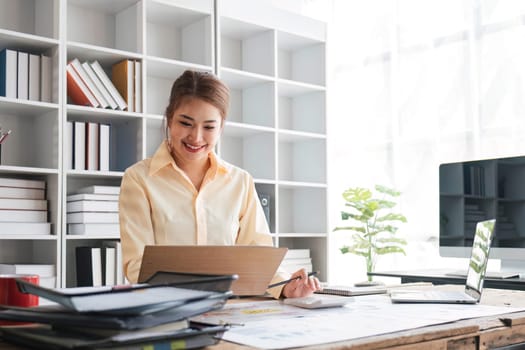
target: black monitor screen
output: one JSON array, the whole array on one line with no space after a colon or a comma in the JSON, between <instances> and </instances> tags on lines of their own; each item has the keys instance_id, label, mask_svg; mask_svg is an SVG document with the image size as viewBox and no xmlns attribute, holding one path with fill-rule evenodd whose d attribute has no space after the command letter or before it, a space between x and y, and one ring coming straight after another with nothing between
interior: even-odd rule
<instances>
[{"instance_id":1,"label":"black monitor screen","mask_svg":"<svg viewBox=\"0 0 525 350\"><path fill-rule=\"evenodd\" d=\"M515 248L525 247L525 156L441 164L439 169L440 215L440 247L472 247L476 224L479 221L496 218L496 227L492 247Z\"/></svg>"}]
</instances>

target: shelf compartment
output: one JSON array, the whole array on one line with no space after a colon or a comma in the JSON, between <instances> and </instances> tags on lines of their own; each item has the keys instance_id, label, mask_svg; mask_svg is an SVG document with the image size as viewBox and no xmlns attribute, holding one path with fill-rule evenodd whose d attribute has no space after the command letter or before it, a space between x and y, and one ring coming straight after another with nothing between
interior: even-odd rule
<instances>
[{"instance_id":1,"label":"shelf compartment","mask_svg":"<svg viewBox=\"0 0 525 350\"><path fill-rule=\"evenodd\" d=\"M235 122L270 127L275 127L275 83L267 78L230 70L221 70L221 78L230 89L230 108L228 120Z\"/></svg>"},{"instance_id":2,"label":"shelf compartment","mask_svg":"<svg viewBox=\"0 0 525 350\"><path fill-rule=\"evenodd\" d=\"M197 65L165 59L155 58L148 58L146 61L146 81L143 90L146 95L146 112L150 114L160 115L164 115L165 109L169 102L169 98L172 86L174 82L185 70L189 69L208 72L212 72L212 68L209 66Z\"/></svg>"},{"instance_id":3,"label":"shelf compartment","mask_svg":"<svg viewBox=\"0 0 525 350\"><path fill-rule=\"evenodd\" d=\"M12 130L12 134L6 139L2 145L1 164L11 166L58 169L59 138L58 115L58 109L51 105L47 104L31 102L20 104L0 103L0 124L3 130ZM5 110L1 107L8 106Z\"/></svg>"},{"instance_id":4,"label":"shelf compartment","mask_svg":"<svg viewBox=\"0 0 525 350\"><path fill-rule=\"evenodd\" d=\"M300 237L296 238L288 237L284 238L280 236L278 242L279 247L286 247L289 249L310 249L310 256L312 263L312 267L313 271L319 271L319 273L316 277L321 281L327 281L327 273L328 269L326 256L328 250L326 237Z\"/></svg>"},{"instance_id":5,"label":"shelf compartment","mask_svg":"<svg viewBox=\"0 0 525 350\"><path fill-rule=\"evenodd\" d=\"M275 185L271 184L263 183L256 183L255 186L264 211L266 216L271 233L275 233L276 229L276 217L275 213L276 209L276 189Z\"/></svg>"},{"instance_id":6,"label":"shelf compartment","mask_svg":"<svg viewBox=\"0 0 525 350\"><path fill-rule=\"evenodd\" d=\"M234 126L229 125L225 127L219 146L220 148L220 154L223 159L249 172L254 178L271 179L275 179L275 138L274 133L258 129Z\"/></svg>"},{"instance_id":7,"label":"shelf compartment","mask_svg":"<svg viewBox=\"0 0 525 350\"><path fill-rule=\"evenodd\" d=\"M267 28L226 17L220 17L219 21L220 41L220 66L255 73L273 77L275 76L275 64L274 60L275 52L275 32Z\"/></svg>"},{"instance_id":8,"label":"shelf compartment","mask_svg":"<svg viewBox=\"0 0 525 350\"><path fill-rule=\"evenodd\" d=\"M147 35L146 39L147 53L150 56L155 56L189 62L202 65L212 66L212 28L211 7L200 9L204 12L169 5L165 3L153 1L146 3L146 29Z\"/></svg>"},{"instance_id":9,"label":"shelf compartment","mask_svg":"<svg viewBox=\"0 0 525 350\"><path fill-rule=\"evenodd\" d=\"M69 0L67 3L67 27L68 41L74 41L87 44L133 52L142 53L142 1L132 0L110 1L99 0L95 1Z\"/></svg>"},{"instance_id":10,"label":"shelf compartment","mask_svg":"<svg viewBox=\"0 0 525 350\"><path fill-rule=\"evenodd\" d=\"M96 60L104 67L107 74L111 78L111 66L116 63L125 59L132 59L141 60L142 55L132 52L102 47L94 45L75 42L69 42L67 46L67 58L68 62L75 58L79 59L82 64L85 60L91 62Z\"/></svg>"},{"instance_id":11,"label":"shelf compartment","mask_svg":"<svg viewBox=\"0 0 525 350\"><path fill-rule=\"evenodd\" d=\"M147 158L152 157L159 147L162 142L166 139L165 122L161 119L146 119L146 153L145 157Z\"/></svg>"},{"instance_id":12,"label":"shelf compartment","mask_svg":"<svg viewBox=\"0 0 525 350\"><path fill-rule=\"evenodd\" d=\"M279 185L278 189L279 213L279 219L278 232L289 233L293 233L300 232L306 234L312 233L326 232L327 222L327 214L326 210L327 204L327 192L326 188L299 187L284 187Z\"/></svg>"},{"instance_id":13,"label":"shelf compartment","mask_svg":"<svg viewBox=\"0 0 525 350\"><path fill-rule=\"evenodd\" d=\"M278 149L279 159L279 174L278 179L285 181L307 182L320 183L326 183L326 140L324 136L314 137L306 136L300 133L285 133L279 132L279 139Z\"/></svg>"},{"instance_id":14,"label":"shelf compartment","mask_svg":"<svg viewBox=\"0 0 525 350\"><path fill-rule=\"evenodd\" d=\"M108 114L103 114L104 110L100 111L93 111L89 114L84 115L79 113L80 108L76 108L68 112L68 121L93 122L110 125L110 146L109 169L113 172L122 172L127 168L139 160L143 159L143 153L141 145L143 137L142 132L143 128L142 123L142 118L137 118L133 116L121 116L113 117Z\"/></svg>"},{"instance_id":15,"label":"shelf compartment","mask_svg":"<svg viewBox=\"0 0 525 350\"><path fill-rule=\"evenodd\" d=\"M0 13L0 27L14 31L50 38L58 39L59 15L58 17L59 0L26 0L10 1L1 1L2 10Z\"/></svg>"},{"instance_id":16,"label":"shelf compartment","mask_svg":"<svg viewBox=\"0 0 525 350\"><path fill-rule=\"evenodd\" d=\"M325 44L319 41L284 32L277 32L278 59L278 77L282 78L316 85L325 86L326 82L325 71Z\"/></svg>"},{"instance_id":17,"label":"shelf compartment","mask_svg":"<svg viewBox=\"0 0 525 350\"><path fill-rule=\"evenodd\" d=\"M284 129L315 133L326 134L326 95L324 91L317 91L310 89L305 89L292 84L279 82L278 91L279 99L278 103L279 107L278 112L279 128Z\"/></svg>"}]
</instances>

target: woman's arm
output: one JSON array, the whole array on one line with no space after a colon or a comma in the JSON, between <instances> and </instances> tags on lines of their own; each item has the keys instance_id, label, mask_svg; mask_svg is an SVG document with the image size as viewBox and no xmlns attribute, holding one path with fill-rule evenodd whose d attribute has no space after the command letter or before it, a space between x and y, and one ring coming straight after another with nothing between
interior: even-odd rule
<instances>
[{"instance_id":1,"label":"woman's arm","mask_svg":"<svg viewBox=\"0 0 525 350\"><path fill-rule=\"evenodd\" d=\"M132 283L136 283L138 279L143 254L144 246L154 244L155 242L151 217L151 208L148 200L144 183L140 178L135 169L131 168L125 172L122 181L119 200L119 211L120 231L123 259L123 266L124 272L128 280Z\"/></svg>"}]
</instances>

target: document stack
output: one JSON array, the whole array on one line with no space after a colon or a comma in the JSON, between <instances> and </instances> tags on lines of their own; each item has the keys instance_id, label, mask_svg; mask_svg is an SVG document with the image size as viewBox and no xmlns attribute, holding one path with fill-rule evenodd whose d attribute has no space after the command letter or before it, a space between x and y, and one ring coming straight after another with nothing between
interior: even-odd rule
<instances>
[{"instance_id":1,"label":"document stack","mask_svg":"<svg viewBox=\"0 0 525 350\"><path fill-rule=\"evenodd\" d=\"M118 199L120 191L120 186L102 186L96 185L82 188L76 191L76 193L67 196L67 218L68 228L67 233L73 235L93 235L118 238L120 232L119 228L118 207Z\"/></svg>"},{"instance_id":2,"label":"document stack","mask_svg":"<svg viewBox=\"0 0 525 350\"><path fill-rule=\"evenodd\" d=\"M213 291L184 288L184 284L139 284L115 287L51 289L17 279L18 288L23 291L49 300L57 304L30 308L4 307L0 312L0 319L5 321L30 322L34 324L5 327L0 328L0 336L6 341L33 348L74 349L161 349L185 348L190 349L204 347L217 343L228 326L208 326L191 322L189 318L211 311L221 309L230 295L231 291ZM209 283L208 279L229 281L228 287L237 276L231 275L223 276L203 276L202 281Z\"/></svg>"},{"instance_id":3,"label":"document stack","mask_svg":"<svg viewBox=\"0 0 525 350\"><path fill-rule=\"evenodd\" d=\"M280 266L280 269L285 271L289 273L292 273L300 269L304 268L308 273L313 271L312 263L310 255L310 249L289 249L286 254Z\"/></svg>"},{"instance_id":4,"label":"document stack","mask_svg":"<svg viewBox=\"0 0 525 350\"><path fill-rule=\"evenodd\" d=\"M6 178L0 178L0 231L2 234L25 235L47 235L51 234L51 226L48 220L48 205L45 196L46 182L39 180Z\"/></svg>"}]
</instances>

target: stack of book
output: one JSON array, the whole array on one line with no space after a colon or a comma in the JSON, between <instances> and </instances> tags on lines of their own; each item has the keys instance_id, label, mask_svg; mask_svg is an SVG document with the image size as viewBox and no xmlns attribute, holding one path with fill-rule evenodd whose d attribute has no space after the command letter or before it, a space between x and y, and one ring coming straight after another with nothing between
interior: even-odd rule
<instances>
[{"instance_id":1,"label":"stack of book","mask_svg":"<svg viewBox=\"0 0 525 350\"><path fill-rule=\"evenodd\" d=\"M41 180L6 178L0 178L0 232L3 234L13 234L46 235L51 234L51 226L48 220L48 206L45 198L46 182Z\"/></svg>"},{"instance_id":2,"label":"stack of book","mask_svg":"<svg viewBox=\"0 0 525 350\"><path fill-rule=\"evenodd\" d=\"M65 155L67 169L84 170L92 170L109 171L110 157L110 141L111 125L92 122L74 121L67 121L66 128L66 151Z\"/></svg>"},{"instance_id":3,"label":"stack of book","mask_svg":"<svg viewBox=\"0 0 525 350\"><path fill-rule=\"evenodd\" d=\"M81 63L76 57L69 62L66 69L67 75L67 93L72 103L79 105L101 108L124 110L132 112L142 112L142 66L141 61L127 59L117 63L112 66L112 78L110 79L98 61L88 62Z\"/></svg>"},{"instance_id":4,"label":"stack of book","mask_svg":"<svg viewBox=\"0 0 525 350\"><path fill-rule=\"evenodd\" d=\"M105 186L95 185L85 187L78 190L73 194L67 196L67 233L74 235L82 234L89 235L99 235L119 237L120 232L119 228L118 205L118 199L120 191L120 186Z\"/></svg>"},{"instance_id":5,"label":"stack of book","mask_svg":"<svg viewBox=\"0 0 525 350\"><path fill-rule=\"evenodd\" d=\"M39 285L49 288L55 288L56 284L56 268L54 264L5 264L0 264L0 274L28 274L35 275L35 274L39 276Z\"/></svg>"},{"instance_id":6,"label":"stack of book","mask_svg":"<svg viewBox=\"0 0 525 350\"><path fill-rule=\"evenodd\" d=\"M177 284L147 285L130 285L123 288L108 287L88 288L49 289L21 280L16 280L20 290L49 300L57 304L28 308L4 307L0 311L0 320L8 321L29 322L34 324L0 328L0 334L3 340L34 348L73 349L97 349L102 348L125 349L150 349L199 348L217 343L227 327L223 325L219 326L207 326L190 322L189 318L211 311L221 309L232 292L202 290L179 288ZM223 279L233 281L235 276L219 276ZM205 282L210 277L202 277Z\"/></svg>"},{"instance_id":7,"label":"stack of book","mask_svg":"<svg viewBox=\"0 0 525 350\"><path fill-rule=\"evenodd\" d=\"M311 258L309 249L289 249L286 254L280 266L280 270L283 270L289 273L293 273L298 270L304 268L308 273L313 271Z\"/></svg>"},{"instance_id":8,"label":"stack of book","mask_svg":"<svg viewBox=\"0 0 525 350\"><path fill-rule=\"evenodd\" d=\"M51 57L9 49L6 48L0 51L0 96L14 98L37 101L51 102L52 91L52 62Z\"/></svg>"},{"instance_id":9,"label":"stack of book","mask_svg":"<svg viewBox=\"0 0 525 350\"><path fill-rule=\"evenodd\" d=\"M118 198L120 190L120 186L105 186L95 185L81 188L74 194L67 196L67 233L71 235L82 235L101 236L105 238L119 238ZM120 241L105 241L103 246L99 247L83 246L76 247L76 277L78 286L95 286L124 284L124 277L122 267L122 255Z\"/></svg>"}]
</instances>

